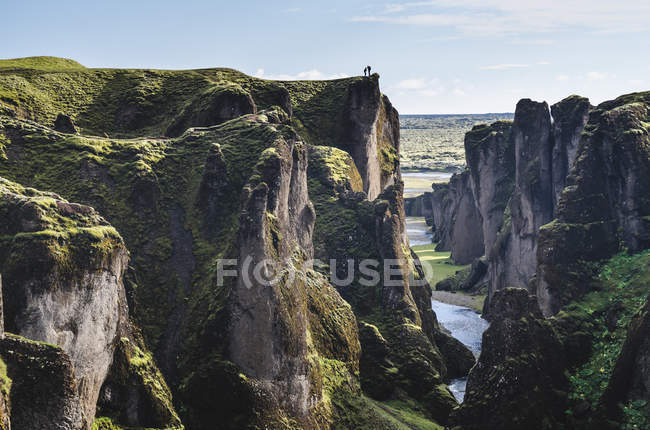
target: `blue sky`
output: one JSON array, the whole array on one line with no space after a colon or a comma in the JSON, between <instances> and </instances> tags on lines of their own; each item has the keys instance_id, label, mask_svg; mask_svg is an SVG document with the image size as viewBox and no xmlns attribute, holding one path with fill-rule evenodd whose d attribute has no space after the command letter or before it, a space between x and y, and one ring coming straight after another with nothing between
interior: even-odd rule
<instances>
[{"instance_id":1,"label":"blue sky","mask_svg":"<svg viewBox=\"0 0 650 430\"><path fill-rule=\"evenodd\" d=\"M219 66L231 67L265 78L329 78L361 74L366 63L382 75L382 88L401 113L472 113L513 111L517 100L526 97L553 103L575 92L597 103L624 93L650 89L650 2L622 0L450 0L383 2L357 0L317 2L295 1L218 1L196 0L174 1L35 1L0 0L0 14L4 18L0 31L0 59L44 54L73 58L89 67L136 67L180 69Z\"/></svg>"}]
</instances>

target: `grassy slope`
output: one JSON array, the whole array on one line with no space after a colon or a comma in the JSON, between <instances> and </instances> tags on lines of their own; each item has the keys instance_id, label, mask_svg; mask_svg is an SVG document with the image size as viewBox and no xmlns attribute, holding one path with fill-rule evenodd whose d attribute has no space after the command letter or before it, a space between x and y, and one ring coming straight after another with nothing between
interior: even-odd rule
<instances>
[{"instance_id":1,"label":"grassy slope","mask_svg":"<svg viewBox=\"0 0 650 430\"><path fill-rule=\"evenodd\" d=\"M573 418L575 407L584 402L596 413L599 409L599 402L607 385L626 337L628 327L633 316L643 306L650 289L650 250L636 255L618 254L606 263L600 270L595 291L588 294L582 299L569 305L553 319L560 325L564 325L568 321L572 322L571 326L588 332L592 337L591 351L586 362L569 373L570 388L569 398L573 406L565 411L570 424ZM634 401L623 405L621 428L630 429L648 428L650 424L650 405L642 401ZM619 309L615 326L608 324L608 318L612 309ZM577 420L576 424L584 425L583 417ZM594 413L595 425L598 421L598 414Z\"/></svg>"},{"instance_id":2,"label":"grassy slope","mask_svg":"<svg viewBox=\"0 0 650 430\"><path fill-rule=\"evenodd\" d=\"M430 275L426 277L428 281L434 288L436 283L444 279L452 277L458 272L469 268L471 265L454 265L450 258L450 252L445 252L435 251L435 244L412 246L413 251L417 254L422 264L430 267ZM439 301L460 306L470 307L478 312L482 312L485 295L471 295L460 292L451 293L444 291L433 291L433 298Z\"/></svg>"},{"instance_id":3,"label":"grassy slope","mask_svg":"<svg viewBox=\"0 0 650 430\"><path fill-rule=\"evenodd\" d=\"M431 275L427 277L428 282L433 286L438 282L444 279L452 276L458 271L469 267L469 265L454 265L450 258L450 252L443 252L435 251L435 244L429 244L425 245L413 246L412 248L416 253L421 261L431 269Z\"/></svg>"},{"instance_id":4,"label":"grassy slope","mask_svg":"<svg viewBox=\"0 0 650 430\"><path fill-rule=\"evenodd\" d=\"M86 68L74 60L56 57L44 56L36 56L34 57L29 57L13 59L0 59L0 69L34 69L44 71L64 71L84 69Z\"/></svg>"}]
</instances>

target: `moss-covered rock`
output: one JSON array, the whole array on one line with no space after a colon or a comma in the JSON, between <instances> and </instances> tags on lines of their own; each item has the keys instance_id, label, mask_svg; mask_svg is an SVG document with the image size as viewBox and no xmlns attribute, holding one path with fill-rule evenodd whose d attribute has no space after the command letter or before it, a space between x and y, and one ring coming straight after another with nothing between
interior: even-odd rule
<instances>
[{"instance_id":1,"label":"moss-covered rock","mask_svg":"<svg viewBox=\"0 0 650 430\"><path fill-rule=\"evenodd\" d=\"M642 428L648 421L644 370L646 334L642 334L645 315L644 305L648 294L649 255L646 251L637 255L618 254L594 271L591 281L591 292L569 303L553 318L543 318L535 299L522 289L507 289L495 294L493 322L485 333L479 362L470 374L465 402L453 415L453 422L464 428L519 428L530 425L540 429L565 428Z\"/></svg>"},{"instance_id":2,"label":"moss-covered rock","mask_svg":"<svg viewBox=\"0 0 650 430\"><path fill-rule=\"evenodd\" d=\"M314 237L315 256L325 263L323 270L332 272L341 282L336 286L343 298L351 304L359 322L359 335L361 346L360 377L363 390L374 398L383 400L404 394L413 398L437 420L443 422L455 404L453 397L446 389L437 389L448 376L446 362L453 366L453 376L465 374L474 363L472 352L458 345L441 332L431 308L431 295L429 284L412 282L408 279L424 279L423 274L417 270L414 257L405 247L404 212L401 198L402 188L401 183L386 188L374 202L367 201L365 193L356 192L350 178L357 176L348 174L344 181L339 181L340 173L355 165L349 156L332 157L329 151L315 148L309 165L310 191L317 213ZM385 276L383 263L387 259L402 262L400 275L391 283ZM360 272L360 264L369 258L378 261L378 278L373 281ZM447 355L443 356L436 345L437 341L443 342ZM330 259L335 259L336 263L330 267Z\"/></svg>"},{"instance_id":3,"label":"moss-covered rock","mask_svg":"<svg viewBox=\"0 0 650 430\"><path fill-rule=\"evenodd\" d=\"M123 337L119 340L108 375L102 386L101 392L98 400L98 409L96 413L98 417L112 417L111 422L130 427L137 427L175 429L183 427L173 405L171 393L150 352L145 349L142 340L136 336L132 336L133 340ZM102 428L96 421L94 426Z\"/></svg>"},{"instance_id":4,"label":"moss-covered rock","mask_svg":"<svg viewBox=\"0 0 650 430\"><path fill-rule=\"evenodd\" d=\"M25 188L0 177L0 269L3 274L2 290L7 329L28 338L60 345L70 357L74 366L85 419L92 422L100 387L113 357L114 339L121 325L128 319L122 278L129 257L119 234L90 207L69 203L56 195Z\"/></svg>"},{"instance_id":5,"label":"moss-covered rock","mask_svg":"<svg viewBox=\"0 0 650 430\"><path fill-rule=\"evenodd\" d=\"M525 289L508 289L495 292L493 303L494 316L490 326L484 334L481 357L469 376L464 402L451 420L464 429L498 428L503 429L518 429L527 427L540 429L553 428L557 418L563 415L565 400L561 392L569 384L563 372L566 366L559 341L550 323L544 320L534 297L530 297Z\"/></svg>"},{"instance_id":6,"label":"moss-covered rock","mask_svg":"<svg viewBox=\"0 0 650 430\"><path fill-rule=\"evenodd\" d=\"M650 225L646 219L650 211L650 163L647 127L650 109L650 95L646 92L619 97L612 101L602 103L591 114L577 152L575 164L558 205L556 219L540 230L540 246L538 254L537 291L543 311L547 314L556 313L563 305L589 291L590 266L584 262L598 262L610 257L623 248L638 251L650 247Z\"/></svg>"},{"instance_id":7,"label":"moss-covered rock","mask_svg":"<svg viewBox=\"0 0 650 430\"><path fill-rule=\"evenodd\" d=\"M0 355L6 364L6 374L12 381L9 395L11 399L11 427L17 429L50 429L54 426L67 430L77 430L89 428L91 424L85 418L75 375L75 368L69 356L59 347L8 334L0 341Z\"/></svg>"},{"instance_id":8,"label":"moss-covered rock","mask_svg":"<svg viewBox=\"0 0 650 430\"><path fill-rule=\"evenodd\" d=\"M274 82L253 78L228 68L180 71L62 68L46 67L50 59L9 62L0 72L0 175L92 206L118 229L132 256L127 282L127 297L146 344L151 345L186 426L211 429L218 420L226 428L326 428L340 422L358 428L360 415L379 428L406 428L404 422L421 422L431 427L431 413L447 417L450 394L439 388L444 381L444 364L430 329L422 329L422 321L434 321L425 292L412 291L406 282L362 291L370 299L366 310L356 292L348 292L349 306L323 275L309 268L310 257L332 249L332 256L349 255L400 259L402 276L406 279L414 266L403 231L403 211L399 178L399 126L395 109L379 91L378 76L322 82ZM122 341L103 395L101 426L176 424L169 396L144 345L127 332L128 344ZM419 405L407 402L402 416L396 407L382 406L360 395L358 319L371 313L392 345L391 355L404 365L398 395L417 398ZM247 289L241 277L218 282L219 259L245 257L282 263L280 282L269 289L259 284ZM77 127L79 135L60 133L50 128L59 114L67 115ZM134 400L135 412L105 398L112 383L113 391ZM306 174L309 155L323 168ZM305 272L294 284L289 283L290 272ZM388 187L377 201L369 202L361 191L377 196ZM430 388L417 385L417 378L431 382ZM339 202L339 191L348 196ZM384 322L380 311L390 315Z\"/></svg>"}]
</instances>

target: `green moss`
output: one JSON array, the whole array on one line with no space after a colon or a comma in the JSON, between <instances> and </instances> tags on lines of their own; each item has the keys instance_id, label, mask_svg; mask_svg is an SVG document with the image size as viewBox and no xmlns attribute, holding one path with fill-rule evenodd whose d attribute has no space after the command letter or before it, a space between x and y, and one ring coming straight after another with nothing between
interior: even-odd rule
<instances>
[{"instance_id":1,"label":"green moss","mask_svg":"<svg viewBox=\"0 0 650 430\"><path fill-rule=\"evenodd\" d=\"M310 148L310 176L313 178L318 178L330 184L333 187L344 186L347 182L352 190L358 192L363 191L363 185L362 180L354 162L348 153L338 148L322 146L314 146Z\"/></svg>"},{"instance_id":2,"label":"green moss","mask_svg":"<svg viewBox=\"0 0 650 430\"><path fill-rule=\"evenodd\" d=\"M12 382L7 373L7 368L5 363L0 357L0 392L6 397L10 394Z\"/></svg>"},{"instance_id":3,"label":"green moss","mask_svg":"<svg viewBox=\"0 0 650 430\"><path fill-rule=\"evenodd\" d=\"M6 145L10 143L9 142L5 135L0 133L0 159L3 160L7 160L6 149Z\"/></svg>"},{"instance_id":4,"label":"green moss","mask_svg":"<svg viewBox=\"0 0 650 430\"><path fill-rule=\"evenodd\" d=\"M419 405L406 397L386 402L379 402L371 399L360 393L357 385L355 389L355 380L351 378L344 365L332 360L322 360L321 364L323 376L324 400L327 410L334 416L332 428L343 430L352 428L362 430L406 430L415 428L430 430L439 430L443 428L434 422Z\"/></svg>"},{"instance_id":5,"label":"green moss","mask_svg":"<svg viewBox=\"0 0 650 430\"><path fill-rule=\"evenodd\" d=\"M32 69L42 71L66 71L82 69L86 68L74 60L56 57L46 56L35 56L33 57L28 57L12 59L0 59L0 69Z\"/></svg>"},{"instance_id":6,"label":"green moss","mask_svg":"<svg viewBox=\"0 0 650 430\"><path fill-rule=\"evenodd\" d=\"M601 267L595 291L590 292L582 299L567 306L555 317L557 325L561 327L569 327L571 331L581 331L589 333L591 340L590 350L586 362L569 373L570 386L569 399L575 404L586 401L594 410L598 410L599 404L620 353L627 334L627 329L633 316L643 305L648 294L648 285L650 285L650 251L635 255L618 254ZM619 309L618 317L614 328L607 321L608 311L613 308ZM632 419L635 415L628 404L628 418ZM569 417L573 417L573 410L568 408L567 413ZM570 332L564 336L571 336Z\"/></svg>"},{"instance_id":7,"label":"green moss","mask_svg":"<svg viewBox=\"0 0 650 430\"><path fill-rule=\"evenodd\" d=\"M430 285L434 286L440 281L454 276L459 272L465 273L470 267L470 265L455 265L451 259L449 251L435 251L436 243L414 246L412 248L419 258L423 265L427 265L430 270L424 272L429 274L426 278Z\"/></svg>"},{"instance_id":8,"label":"green moss","mask_svg":"<svg viewBox=\"0 0 650 430\"><path fill-rule=\"evenodd\" d=\"M299 150L303 139L309 144L337 146L345 131L343 116L350 86L364 79L356 78L325 82L273 82L253 78L228 68L184 71L92 69L49 71L42 68L0 68L0 131L0 136L9 136L3 147L10 157L0 157L0 175L25 185L55 191L70 201L78 201L96 208L120 233L131 252L134 276L131 282L136 321L152 350L166 350L161 340L181 314L188 329L171 334L183 340L176 353L180 360L167 364L183 378L174 387L183 417L194 426L217 413L228 417L231 428L244 428L261 409L255 402L254 387L226 357L228 314L226 308L233 280L216 287L217 259L236 257L241 195L248 189L268 180L266 168L287 155L287 142L294 142ZM316 287L325 288L320 278L305 286L313 313L310 319L311 351L322 358L326 391L333 416L349 414L344 403L354 403L358 387L354 341L356 334L349 307L326 301ZM366 247L374 238L374 206L369 201L350 208L339 203L330 186L311 177L309 183L311 197L320 209L316 229L328 246L344 255L377 256L377 250ZM27 243L38 235L63 262L73 262L74 237L96 243L100 252L110 246L111 233L71 223L52 214L54 196L33 198L36 209L42 213L43 228L32 236L11 237L12 243ZM252 97L259 111L215 126L184 132L179 138L143 137L164 135L171 125L193 126L193 113L205 107L205 98L225 93ZM128 346L121 342L128 353L128 367L161 403L170 406L163 382L150 354L138 345ZM348 175L352 191L362 190L361 179L350 157L341 151L323 148L325 176L340 185ZM69 115L81 131L79 136L64 135L48 128L60 112ZM275 249L284 239L279 224L269 215L266 224ZM362 303L364 294L373 299L366 302L373 307L381 300L381 288L363 290L354 303ZM365 399L363 409L377 422L382 411ZM394 148L379 148L385 163L396 163ZM295 424L281 412L275 419L288 427ZM295 309L291 295L284 291L288 313ZM292 119L274 105L290 110L287 101L292 102ZM299 330L286 317L285 331Z\"/></svg>"}]
</instances>

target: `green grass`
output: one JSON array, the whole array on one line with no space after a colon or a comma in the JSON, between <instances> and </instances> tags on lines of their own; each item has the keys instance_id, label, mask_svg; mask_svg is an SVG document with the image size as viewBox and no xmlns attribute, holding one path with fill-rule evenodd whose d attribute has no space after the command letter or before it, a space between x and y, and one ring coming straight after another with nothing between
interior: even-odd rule
<instances>
[{"instance_id":1,"label":"green grass","mask_svg":"<svg viewBox=\"0 0 650 430\"><path fill-rule=\"evenodd\" d=\"M390 400L385 402L375 402L375 404L385 412L407 426L404 427L411 429L415 428L421 430L441 430L445 428L428 419L424 415L413 403L400 400Z\"/></svg>"},{"instance_id":2,"label":"green grass","mask_svg":"<svg viewBox=\"0 0 650 430\"><path fill-rule=\"evenodd\" d=\"M594 410L598 410L600 399L607 385L627 335L627 330L634 315L643 305L650 290L650 250L636 255L618 254L602 267L598 278L599 288L585 296L582 300L572 303L555 317L560 320L570 318L575 318L589 322L594 334L591 354L587 362L573 371L569 376L570 386L569 399L575 402L586 401ZM650 423L645 415L648 411L647 403L642 401L635 401L623 405L624 421L621 428L630 429L643 428ZM616 303L621 308L616 326L608 328L607 321L608 310ZM566 412L570 417L574 412L569 408Z\"/></svg>"},{"instance_id":3,"label":"green grass","mask_svg":"<svg viewBox=\"0 0 650 430\"><path fill-rule=\"evenodd\" d=\"M450 258L450 252L447 251L443 252L435 251L436 243L424 245L414 246L412 248L418 256L423 265L427 265L432 269L431 274L427 276L427 280L433 288L437 282L452 276L458 271L469 267L469 265L454 265Z\"/></svg>"},{"instance_id":4,"label":"green grass","mask_svg":"<svg viewBox=\"0 0 650 430\"><path fill-rule=\"evenodd\" d=\"M42 71L67 71L72 70L85 69L85 67L74 60L62 58L46 56L36 56L32 57L29 57L13 59L0 59L0 69L32 69Z\"/></svg>"}]
</instances>

